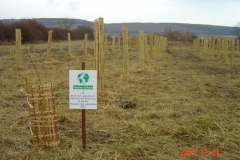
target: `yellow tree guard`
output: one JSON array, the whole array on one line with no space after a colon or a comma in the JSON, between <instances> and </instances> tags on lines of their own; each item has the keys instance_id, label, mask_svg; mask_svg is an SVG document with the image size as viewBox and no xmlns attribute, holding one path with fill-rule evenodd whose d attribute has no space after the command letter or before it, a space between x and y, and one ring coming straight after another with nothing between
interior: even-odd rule
<instances>
[{"instance_id":1,"label":"yellow tree guard","mask_svg":"<svg viewBox=\"0 0 240 160\"><path fill-rule=\"evenodd\" d=\"M132 44L133 38L132 36L128 36L128 46L129 48L133 48L133 42Z\"/></svg>"},{"instance_id":2,"label":"yellow tree guard","mask_svg":"<svg viewBox=\"0 0 240 160\"><path fill-rule=\"evenodd\" d=\"M231 43L231 53L230 62L232 68L234 64L234 59L235 45L235 40L236 39L232 38Z\"/></svg>"},{"instance_id":3,"label":"yellow tree guard","mask_svg":"<svg viewBox=\"0 0 240 160\"><path fill-rule=\"evenodd\" d=\"M239 40L237 40L237 52L239 52Z\"/></svg>"},{"instance_id":4,"label":"yellow tree guard","mask_svg":"<svg viewBox=\"0 0 240 160\"><path fill-rule=\"evenodd\" d=\"M149 53L150 51L150 59L154 58L153 57L153 32L150 32L149 41L150 49Z\"/></svg>"},{"instance_id":5,"label":"yellow tree guard","mask_svg":"<svg viewBox=\"0 0 240 160\"><path fill-rule=\"evenodd\" d=\"M143 69L144 67L144 32L143 31L139 31L139 54L140 68Z\"/></svg>"},{"instance_id":6,"label":"yellow tree guard","mask_svg":"<svg viewBox=\"0 0 240 160\"><path fill-rule=\"evenodd\" d=\"M99 19L94 20L94 58L95 56L94 62L95 60L94 65L96 71L97 69L97 83L98 91L101 91L103 88L103 83L104 69L103 63L104 57L104 19L100 17Z\"/></svg>"},{"instance_id":7,"label":"yellow tree guard","mask_svg":"<svg viewBox=\"0 0 240 160\"><path fill-rule=\"evenodd\" d=\"M218 62L220 59L220 51L221 43L221 39L219 37L217 40L217 51L218 49L217 58Z\"/></svg>"},{"instance_id":8,"label":"yellow tree guard","mask_svg":"<svg viewBox=\"0 0 240 160\"><path fill-rule=\"evenodd\" d=\"M203 51L204 41L204 39L201 39L201 51Z\"/></svg>"},{"instance_id":9,"label":"yellow tree guard","mask_svg":"<svg viewBox=\"0 0 240 160\"><path fill-rule=\"evenodd\" d=\"M200 39L198 37L197 42L197 49L200 50Z\"/></svg>"},{"instance_id":10,"label":"yellow tree guard","mask_svg":"<svg viewBox=\"0 0 240 160\"><path fill-rule=\"evenodd\" d=\"M46 61L48 62L51 61L51 50L52 36L52 30L48 31L48 42L47 55Z\"/></svg>"},{"instance_id":11,"label":"yellow tree guard","mask_svg":"<svg viewBox=\"0 0 240 160\"><path fill-rule=\"evenodd\" d=\"M115 50L115 36L113 36L112 39L112 52L116 51Z\"/></svg>"},{"instance_id":12,"label":"yellow tree guard","mask_svg":"<svg viewBox=\"0 0 240 160\"><path fill-rule=\"evenodd\" d=\"M104 49L105 53L109 53L108 46L108 34L104 34Z\"/></svg>"},{"instance_id":13,"label":"yellow tree guard","mask_svg":"<svg viewBox=\"0 0 240 160\"><path fill-rule=\"evenodd\" d=\"M148 34L144 33L144 59L145 63L149 64L147 63L149 63L149 59L148 46L147 35Z\"/></svg>"},{"instance_id":14,"label":"yellow tree guard","mask_svg":"<svg viewBox=\"0 0 240 160\"><path fill-rule=\"evenodd\" d=\"M85 34L84 37L84 55L88 54L87 53L87 44L88 38L88 34Z\"/></svg>"},{"instance_id":15,"label":"yellow tree guard","mask_svg":"<svg viewBox=\"0 0 240 160\"><path fill-rule=\"evenodd\" d=\"M15 54L15 63L16 67L17 67L21 68L22 64L22 56L21 41L21 31L20 29L16 29L15 31L16 37Z\"/></svg>"},{"instance_id":16,"label":"yellow tree guard","mask_svg":"<svg viewBox=\"0 0 240 160\"><path fill-rule=\"evenodd\" d=\"M68 54L72 55L71 54L72 52L71 51L71 40L70 33L68 33L68 46L69 50Z\"/></svg>"},{"instance_id":17,"label":"yellow tree guard","mask_svg":"<svg viewBox=\"0 0 240 160\"><path fill-rule=\"evenodd\" d=\"M206 37L204 40L204 52L207 53L208 53L208 39Z\"/></svg>"},{"instance_id":18,"label":"yellow tree guard","mask_svg":"<svg viewBox=\"0 0 240 160\"><path fill-rule=\"evenodd\" d=\"M228 46L229 48L228 43L228 38L226 37L224 37L224 59L225 63L228 63Z\"/></svg>"},{"instance_id":19,"label":"yellow tree guard","mask_svg":"<svg viewBox=\"0 0 240 160\"><path fill-rule=\"evenodd\" d=\"M120 48L121 43L121 39L120 35L116 36L118 37L118 51L122 50Z\"/></svg>"},{"instance_id":20,"label":"yellow tree guard","mask_svg":"<svg viewBox=\"0 0 240 160\"><path fill-rule=\"evenodd\" d=\"M42 84L32 85L26 84L26 85L28 100L32 107L29 108L29 116L30 128L32 132L32 141L33 145L44 145L48 147L51 147L56 146L60 143L60 139L58 125L56 109L55 103L55 99L53 93L53 87L52 83L40 83Z\"/></svg>"},{"instance_id":21,"label":"yellow tree guard","mask_svg":"<svg viewBox=\"0 0 240 160\"><path fill-rule=\"evenodd\" d=\"M123 43L123 77L126 78L129 76L129 62L128 47L128 30L126 26L122 26ZM120 41L120 37L118 40Z\"/></svg>"}]
</instances>

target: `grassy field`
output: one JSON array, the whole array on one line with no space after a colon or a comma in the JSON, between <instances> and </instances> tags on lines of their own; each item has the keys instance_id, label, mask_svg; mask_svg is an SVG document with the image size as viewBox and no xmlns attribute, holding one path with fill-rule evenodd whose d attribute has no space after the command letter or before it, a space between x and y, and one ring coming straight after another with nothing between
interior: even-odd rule
<instances>
[{"instance_id":1,"label":"grassy field","mask_svg":"<svg viewBox=\"0 0 240 160\"><path fill-rule=\"evenodd\" d=\"M17 159L40 159L69 160L74 159L95 160L100 159L131 160L175 160L179 159L204 160L212 159L229 160L236 160L240 158L240 53L235 53L235 63L234 67L222 62L218 62L212 54L207 54L200 51L193 50L191 46L170 44L166 52L159 53L156 58L152 59L145 69L141 70L138 63L138 48L131 49L129 53L130 76L128 80L124 80L120 77L123 70L122 52L109 53L105 55L104 70L104 91L98 93L98 110L86 110L87 120L87 150L82 150L81 129L81 110L69 110L68 100L69 86L69 70L76 70L81 69L81 62L85 62L87 71L94 69L93 42L89 45L88 53L93 56L79 57L83 52L82 41L72 41L72 54L77 57L76 60L66 61L63 57L68 53L67 42L57 43L52 43L52 59L60 61L55 65L47 65L43 63L46 59L47 44L34 44L34 53L30 54L37 71L42 82L52 82L54 86L60 133L60 145L52 148L31 145L31 135L28 125L28 107L25 96L19 91L21 87L25 88L25 77L31 78L31 83L38 83L37 77L26 51L27 46L23 46L23 64L26 70L18 71L12 70L14 63L14 58L8 55L10 48L15 46L1 45L0 49L0 133L0 155L2 160ZM62 43L64 51L59 51ZM191 151L186 155L184 151ZM195 156L190 155L196 151Z\"/></svg>"}]
</instances>

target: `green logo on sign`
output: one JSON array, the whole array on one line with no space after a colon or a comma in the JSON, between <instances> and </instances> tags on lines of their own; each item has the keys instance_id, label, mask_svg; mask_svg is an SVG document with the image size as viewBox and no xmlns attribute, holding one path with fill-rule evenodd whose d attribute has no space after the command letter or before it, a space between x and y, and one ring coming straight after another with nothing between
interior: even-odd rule
<instances>
[{"instance_id":1,"label":"green logo on sign","mask_svg":"<svg viewBox=\"0 0 240 160\"><path fill-rule=\"evenodd\" d=\"M78 79L81 84L83 84L87 83L89 79L89 75L86 73L81 73L78 75Z\"/></svg>"}]
</instances>

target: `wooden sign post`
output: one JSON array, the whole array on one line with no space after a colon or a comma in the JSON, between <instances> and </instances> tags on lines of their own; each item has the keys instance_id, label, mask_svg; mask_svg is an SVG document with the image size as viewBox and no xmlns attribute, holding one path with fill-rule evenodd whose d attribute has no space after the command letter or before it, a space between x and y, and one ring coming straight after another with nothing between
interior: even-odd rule
<instances>
[{"instance_id":1,"label":"wooden sign post","mask_svg":"<svg viewBox=\"0 0 240 160\"><path fill-rule=\"evenodd\" d=\"M85 109L82 109L82 139L83 149L86 150L86 113ZM85 62L82 62L82 70L85 70Z\"/></svg>"},{"instance_id":2,"label":"wooden sign post","mask_svg":"<svg viewBox=\"0 0 240 160\"><path fill-rule=\"evenodd\" d=\"M86 147L86 109L97 109L97 71L95 70L85 70L85 62L82 62L82 70L69 70L69 105L70 109L82 109L82 140L83 148L85 151Z\"/></svg>"}]
</instances>

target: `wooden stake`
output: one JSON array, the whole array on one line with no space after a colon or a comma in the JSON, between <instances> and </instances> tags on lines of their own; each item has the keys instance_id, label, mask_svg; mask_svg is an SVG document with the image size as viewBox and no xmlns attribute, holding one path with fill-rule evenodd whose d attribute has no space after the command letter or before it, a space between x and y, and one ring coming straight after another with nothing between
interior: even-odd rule
<instances>
[{"instance_id":1,"label":"wooden stake","mask_svg":"<svg viewBox=\"0 0 240 160\"><path fill-rule=\"evenodd\" d=\"M86 150L86 113L85 109L82 109L82 139L83 149ZM82 62L82 70L85 70L85 62Z\"/></svg>"},{"instance_id":2,"label":"wooden stake","mask_svg":"<svg viewBox=\"0 0 240 160\"><path fill-rule=\"evenodd\" d=\"M128 36L128 44L129 48L133 48L133 42L132 44L133 37L132 36Z\"/></svg>"},{"instance_id":3,"label":"wooden stake","mask_svg":"<svg viewBox=\"0 0 240 160\"><path fill-rule=\"evenodd\" d=\"M20 67L19 68L22 66L22 56L21 41L21 31L20 29L16 29L15 31L16 37L15 54L15 63L16 67Z\"/></svg>"},{"instance_id":4,"label":"wooden stake","mask_svg":"<svg viewBox=\"0 0 240 160\"><path fill-rule=\"evenodd\" d=\"M193 49L196 49L196 39L194 39L193 42Z\"/></svg>"},{"instance_id":5,"label":"wooden stake","mask_svg":"<svg viewBox=\"0 0 240 160\"><path fill-rule=\"evenodd\" d=\"M120 50L120 43L121 45L120 41L121 43L120 35L116 36L118 37L118 50Z\"/></svg>"},{"instance_id":6,"label":"wooden stake","mask_svg":"<svg viewBox=\"0 0 240 160\"><path fill-rule=\"evenodd\" d=\"M94 67L96 70L98 65L98 61L99 47L99 32L98 34L99 30L99 26L98 26L99 24L98 19L95 19L94 22L94 55L95 59L94 63L95 61L94 65Z\"/></svg>"},{"instance_id":7,"label":"wooden stake","mask_svg":"<svg viewBox=\"0 0 240 160\"><path fill-rule=\"evenodd\" d=\"M112 54L115 50L115 36L113 36L112 39Z\"/></svg>"},{"instance_id":8,"label":"wooden stake","mask_svg":"<svg viewBox=\"0 0 240 160\"><path fill-rule=\"evenodd\" d=\"M215 38L212 38L212 52L214 58L215 52Z\"/></svg>"},{"instance_id":9,"label":"wooden stake","mask_svg":"<svg viewBox=\"0 0 240 160\"><path fill-rule=\"evenodd\" d=\"M197 49L200 50L200 39L198 37L197 42Z\"/></svg>"},{"instance_id":10,"label":"wooden stake","mask_svg":"<svg viewBox=\"0 0 240 160\"><path fill-rule=\"evenodd\" d=\"M100 17L94 21L94 41L95 45L94 50L95 60L94 67L95 65L95 70L97 70L97 75L98 91L101 91L103 88L103 82L102 82L104 71L103 67L104 53L104 19Z\"/></svg>"},{"instance_id":11,"label":"wooden stake","mask_svg":"<svg viewBox=\"0 0 240 160\"><path fill-rule=\"evenodd\" d=\"M132 37L132 47L136 47L136 37L134 37L136 36Z\"/></svg>"},{"instance_id":12,"label":"wooden stake","mask_svg":"<svg viewBox=\"0 0 240 160\"><path fill-rule=\"evenodd\" d=\"M225 63L228 63L228 49L229 47L228 42L228 38L226 37L224 37L224 57Z\"/></svg>"},{"instance_id":13,"label":"wooden stake","mask_svg":"<svg viewBox=\"0 0 240 160\"><path fill-rule=\"evenodd\" d=\"M47 55L46 61L48 62L51 61L51 50L52 36L52 30L48 31L48 42Z\"/></svg>"},{"instance_id":14,"label":"wooden stake","mask_svg":"<svg viewBox=\"0 0 240 160\"><path fill-rule=\"evenodd\" d=\"M104 53L109 53L108 48L108 34L104 34Z\"/></svg>"},{"instance_id":15,"label":"wooden stake","mask_svg":"<svg viewBox=\"0 0 240 160\"><path fill-rule=\"evenodd\" d=\"M144 32L143 31L139 31L139 53L140 51L139 55L140 67L142 69L144 69Z\"/></svg>"},{"instance_id":16,"label":"wooden stake","mask_svg":"<svg viewBox=\"0 0 240 160\"><path fill-rule=\"evenodd\" d=\"M88 54L87 53L87 44L88 38L88 34L85 34L84 37L84 55Z\"/></svg>"},{"instance_id":17,"label":"wooden stake","mask_svg":"<svg viewBox=\"0 0 240 160\"><path fill-rule=\"evenodd\" d=\"M124 69L123 74L124 78L127 78L129 75L129 63L128 48L128 31L126 26L122 26L123 43L123 69L124 67L123 71ZM121 38L117 39L120 40L120 39Z\"/></svg>"},{"instance_id":18,"label":"wooden stake","mask_svg":"<svg viewBox=\"0 0 240 160\"><path fill-rule=\"evenodd\" d=\"M237 52L239 52L239 40L237 40Z\"/></svg>"},{"instance_id":19,"label":"wooden stake","mask_svg":"<svg viewBox=\"0 0 240 160\"><path fill-rule=\"evenodd\" d=\"M234 59L235 45L235 40L236 39L232 38L231 43L231 57L230 62L232 68L234 64Z\"/></svg>"},{"instance_id":20,"label":"wooden stake","mask_svg":"<svg viewBox=\"0 0 240 160\"><path fill-rule=\"evenodd\" d=\"M153 57L153 52L154 54L153 49L153 32L150 32L150 36L149 40L150 46L150 59L154 58Z\"/></svg>"},{"instance_id":21,"label":"wooden stake","mask_svg":"<svg viewBox=\"0 0 240 160\"><path fill-rule=\"evenodd\" d=\"M204 39L202 37L201 42L201 51L203 51L203 46L204 42L203 44L204 40L203 42Z\"/></svg>"},{"instance_id":22,"label":"wooden stake","mask_svg":"<svg viewBox=\"0 0 240 160\"><path fill-rule=\"evenodd\" d=\"M162 37L163 45L163 49L162 47L163 51L166 51L166 47L167 41L166 37ZM188 45L188 42L187 43Z\"/></svg>"},{"instance_id":23,"label":"wooden stake","mask_svg":"<svg viewBox=\"0 0 240 160\"><path fill-rule=\"evenodd\" d=\"M69 50L68 54L71 55L71 40L70 33L68 33L68 46Z\"/></svg>"},{"instance_id":24,"label":"wooden stake","mask_svg":"<svg viewBox=\"0 0 240 160\"><path fill-rule=\"evenodd\" d=\"M144 33L143 37L144 35L143 39L144 37L144 61L147 65L149 62L149 58L148 47L147 34L148 33Z\"/></svg>"},{"instance_id":25,"label":"wooden stake","mask_svg":"<svg viewBox=\"0 0 240 160\"><path fill-rule=\"evenodd\" d=\"M225 38L221 39L221 51L222 49L220 59L224 60L224 56L225 48L225 43L224 39Z\"/></svg>"},{"instance_id":26,"label":"wooden stake","mask_svg":"<svg viewBox=\"0 0 240 160\"><path fill-rule=\"evenodd\" d=\"M158 35L155 34L154 37L154 57L155 59L158 53Z\"/></svg>"},{"instance_id":27,"label":"wooden stake","mask_svg":"<svg viewBox=\"0 0 240 160\"><path fill-rule=\"evenodd\" d=\"M158 36L158 53L162 53L161 52L162 47L161 49L162 46L162 37L160 36Z\"/></svg>"},{"instance_id":28,"label":"wooden stake","mask_svg":"<svg viewBox=\"0 0 240 160\"><path fill-rule=\"evenodd\" d=\"M208 53L208 38L204 38L204 53Z\"/></svg>"},{"instance_id":29,"label":"wooden stake","mask_svg":"<svg viewBox=\"0 0 240 160\"><path fill-rule=\"evenodd\" d=\"M218 62L220 59L220 49L221 45L220 42L221 44L221 39L219 37L217 40L217 47L218 51L217 58Z\"/></svg>"}]
</instances>

